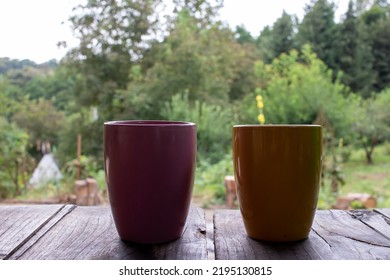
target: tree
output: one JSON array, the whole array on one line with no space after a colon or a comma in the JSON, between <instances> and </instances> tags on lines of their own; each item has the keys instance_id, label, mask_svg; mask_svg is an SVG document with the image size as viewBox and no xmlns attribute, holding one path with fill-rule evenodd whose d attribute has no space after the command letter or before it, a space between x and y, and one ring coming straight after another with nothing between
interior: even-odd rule
<instances>
[{"instance_id":1,"label":"tree","mask_svg":"<svg viewBox=\"0 0 390 280\"><path fill-rule=\"evenodd\" d=\"M390 47L390 17L383 20L379 20L375 25L371 33L372 37L372 44L371 46L372 50L372 54L374 58L373 64L373 68L377 74L376 78L374 82L374 87L377 92L379 92L390 86Z\"/></svg>"},{"instance_id":2,"label":"tree","mask_svg":"<svg viewBox=\"0 0 390 280\"><path fill-rule=\"evenodd\" d=\"M271 27L269 26L265 26L258 37L256 41L256 45L259 53L260 59L266 63L270 63L274 57L273 50L271 46L272 34Z\"/></svg>"},{"instance_id":3,"label":"tree","mask_svg":"<svg viewBox=\"0 0 390 280\"><path fill-rule=\"evenodd\" d=\"M199 28L207 28L216 23L217 23L217 18L219 11L223 5L223 0L173 0L174 6L175 6L174 11L176 15L181 13L181 12L185 11L196 21Z\"/></svg>"},{"instance_id":4,"label":"tree","mask_svg":"<svg viewBox=\"0 0 390 280\"><path fill-rule=\"evenodd\" d=\"M35 67L38 65L34 62L26 59L24 60L11 59L7 57L2 57L4 58L0 58L0 74L5 74L10 71L13 70L19 70L28 67Z\"/></svg>"},{"instance_id":5,"label":"tree","mask_svg":"<svg viewBox=\"0 0 390 280\"><path fill-rule=\"evenodd\" d=\"M258 58L258 55L256 50L256 46L251 44L243 44L239 50L241 53L236 59L234 66L235 70L234 76L230 85L229 96L230 101L235 102L241 102L243 97L254 90L256 82L256 78L253 71L255 62Z\"/></svg>"},{"instance_id":6,"label":"tree","mask_svg":"<svg viewBox=\"0 0 390 280\"><path fill-rule=\"evenodd\" d=\"M41 99L50 100L56 108L58 110L64 111L71 110L72 103L76 96L81 92L80 88L83 81L81 75L65 64L60 64L52 73L35 77L29 82L25 86L23 90L25 95L28 95L30 100L36 100ZM82 100L82 97L78 97L78 101Z\"/></svg>"},{"instance_id":7,"label":"tree","mask_svg":"<svg viewBox=\"0 0 390 280\"><path fill-rule=\"evenodd\" d=\"M84 83L82 95L79 91L74 97L84 96L80 103L85 106L99 106L99 115L106 119L111 119L115 117L115 111L116 89L125 89L129 79L129 72L133 62L141 59L144 51L148 46L145 36L149 35L158 21L153 18L156 6L162 1L156 0L143 1L139 0L125 0L113 1L98 0L89 1L84 5L77 6L75 13L70 19L75 33L80 41L80 45L69 53L66 61L75 67L78 71L84 75Z\"/></svg>"},{"instance_id":8,"label":"tree","mask_svg":"<svg viewBox=\"0 0 390 280\"><path fill-rule=\"evenodd\" d=\"M242 44L254 44L255 42L255 40L249 31L243 25L238 25L240 26L236 26L234 33L236 34L234 35L237 41Z\"/></svg>"},{"instance_id":9,"label":"tree","mask_svg":"<svg viewBox=\"0 0 390 280\"><path fill-rule=\"evenodd\" d=\"M371 48L367 37L365 28L356 16L356 13L353 5L353 1L350 1L344 20L338 27L339 41L337 46L338 48L336 61L337 63L337 69L341 70L343 73L341 80L344 84L350 87L353 92L359 93L366 98L371 95L372 87L375 77L375 73L372 68L373 58L371 52Z\"/></svg>"},{"instance_id":10,"label":"tree","mask_svg":"<svg viewBox=\"0 0 390 280\"><path fill-rule=\"evenodd\" d=\"M273 58L277 57L283 53L287 53L295 47L295 43L294 38L297 19L288 14L283 10L282 16L276 20L272 27L270 41L270 46L273 52Z\"/></svg>"},{"instance_id":11,"label":"tree","mask_svg":"<svg viewBox=\"0 0 390 280\"><path fill-rule=\"evenodd\" d=\"M298 29L297 40L299 45L302 46L305 44L311 44L313 50L326 65L332 69L335 69L335 42L337 42L337 38L335 37L336 25L334 21L334 15L335 7L334 3L327 0L320 0L316 1L312 0L305 8L305 15Z\"/></svg>"},{"instance_id":12,"label":"tree","mask_svg":"<svg viewBox=\"0 0 390 280\"><path fill-rule=\"evenodd\" d=\"M257 39L257 47L260 53L260 57L264 62L269 63L275 58L283 53L287 53L295 47L295 37L297 21L297 18L290 15L283 11L282 16L276 20L276 22L270 27L268 26L263 29Z\"/></svg>"},{"instance_id":13,"label":"tree","mask_svg":"<svg viewBox=\"0 0 390 280\"><path fill-rule=\"evenodd\" d=\"M251 85L253 59L247 58L252 55L245 46L240 44L235 40L233 32L217 23L207 28L199 28L194 18L184 9L178 16L175 26L171 31L168 37L150 53L154 58L154 63L145 73L138 67L134 67L131 72L132 82L128 84L128 89L120 92L124 101L123 111L125 115L142 113L136 109L140 107L150 112L149 116L157 117L161 107L170 100L173 95L188 93L190 102L201 101L220 105L225 104L231 99L239 99ZM138 100L142 101L141 105Z\"/></svg>"},{"instance_id":14,"label":"tree","mask_svg":"<svg viewBox=\"0 0 390 280\"><path fill-rule=\"evenodd\" d=\"M41 156L40 151L41 151L42 143L46 142L52 145L57 143L58 138L58 134L62 128L64 120L64 113L57 110L49 100L40 99L31 101L26 99L23 103L18 112L13 115L12 119L17 125L28 133L30 138L30 152L39 160Z\"/></svg>"},{"instance_id":15,"label":"tree","mask_svg":"<svg viewBox=\"0 0 390 280\"><path fill-rule=\"evenodd\" d=\"M356 12L358 16L362 15L372 4L373 0L355 0L353 1L356 7Z\"/></svg>"},{"instance_id":16,"label":"tree","mask_svg":"<svg viewBox=\"0 0 390 280\"><path fill-rule=\"evenodd\" d=\"M371 50L372 61L371 61L374 74L373 89L376 92L380 92L390 85L390 61L388 58L390 54L389 43L390 45L390 6L388 1L376 0L370 8L371 9L365 11L361 14L360 18L364 25L365 34L365 38L368 38L368 43Z\"/></svg>"},{"instance_id":17,"label":"tree","mask_svg":"<svg viewBox=\"0 0 390 280\"><path fill-rule=\"evenodd\" d=\"M373 154L375 147L387 139L390 139L390 113L389 109L390 99L390 87L377 95L372 97L371 98L361 102L359 107L353 112L355 119L354 128L357 132L359 144L363 147L366 155L367 164L373 164Z\"/></svg>"}]
</instances>

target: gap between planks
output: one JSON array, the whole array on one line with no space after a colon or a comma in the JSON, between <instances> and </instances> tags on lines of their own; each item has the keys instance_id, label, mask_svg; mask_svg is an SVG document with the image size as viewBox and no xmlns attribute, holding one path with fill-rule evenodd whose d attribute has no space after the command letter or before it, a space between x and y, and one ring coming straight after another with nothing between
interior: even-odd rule
<instances>
[{"instance_id":1,"label":"gap between planks","mask_svg":"<svg viewBox=\"0 0 390 280\"><path fill-rule=\"evenodd\" d=\"M63 205L38 227L13 249L1 259L7 260L11 258L14 259L18 259L21 255L27 251L40 239L55 225L63 218L74 210L78 205Z\"/></svg>"}]
</instances>

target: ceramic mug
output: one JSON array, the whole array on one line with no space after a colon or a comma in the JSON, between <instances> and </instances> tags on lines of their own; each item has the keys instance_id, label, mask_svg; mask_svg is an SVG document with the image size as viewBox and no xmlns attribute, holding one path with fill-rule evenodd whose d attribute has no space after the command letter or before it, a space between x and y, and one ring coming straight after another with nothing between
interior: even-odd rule
<instances>
[{"instance_id":1,"label":"ceramic mug","mask_svg":"<svg viewBox=\"0 0 390 280\"><path fill-rule=\"evenodd\" d=\"M322 128L318 125L235 125L233 129L233 150L234 172L237 189L237 195L244 224L248 236L254 239L266 241L282 242L302 240L308 237L313 221L317 205L322 163Z\"/></svg>"},{"instance_id":2,"label":"ceramic mug","mask_svg":"<svg viewBox=\"0 0 390 280\"><path fill-rule=\"evenodd\" d=\"M111 210L118 233L122 240L139 243L158 243L171 241L180 237L184 229L191 199L196 161L196 124L187 122L159 121L142 121L112 121L104 123L104 162L106 179Z\"/></svg>"}]
</instances>

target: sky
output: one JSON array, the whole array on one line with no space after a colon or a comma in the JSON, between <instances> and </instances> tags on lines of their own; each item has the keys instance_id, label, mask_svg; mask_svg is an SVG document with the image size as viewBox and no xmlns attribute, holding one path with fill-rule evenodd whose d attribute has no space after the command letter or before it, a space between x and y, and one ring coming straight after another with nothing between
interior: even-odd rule
<instances>
[{"instance_id":1,"label":"sky","mask_svg":"<svg viewBox=\"0 0 390 280\"><path fill-rule=\"evenodd\" d=\"M55 59L60 60L66 53L69 48L77 46L77 40L74 38L68 22L68 19L73 7L80 3L84 3L86 0L0 0L0 57L8 57L12 59L29 59L38 63L42 63L51 59ZM253 36L258 36L263 28L268 25L272 25L281 15L283 10L290 14L296 14L300 20L303 17L305 4L310 2L310 0L274 0L270 1L262 0L224 0L224 6L220 12L220 18L233 28L238 25L243 25L251 32ZM335 0L339 7L336 14L336 21L338 21L341 14L345 12L349 0ZM68 49L60 48L56 47L59 41L66 41L68 45Z\"/></svg>"}]
</instances>

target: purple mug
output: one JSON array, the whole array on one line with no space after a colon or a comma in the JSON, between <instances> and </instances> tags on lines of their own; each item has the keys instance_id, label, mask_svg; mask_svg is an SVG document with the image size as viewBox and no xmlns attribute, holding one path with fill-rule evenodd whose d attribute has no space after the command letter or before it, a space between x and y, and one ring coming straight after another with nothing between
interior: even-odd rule
<instances>
[{"instance_id":1,"label":"purple mug","mask_svg":"<svg viewBox=\"0 0 390 280\"><path fill-rule=\"evenodd\" d=\"M177 239L182 235L189 209L192 192L196 162L196 124L187 122L133 120L135 121L112 121L104 123L104 165L110 205L114 221L121 240L139 243L158 243L171 241Z\"/></svg>"}]
</instances>

